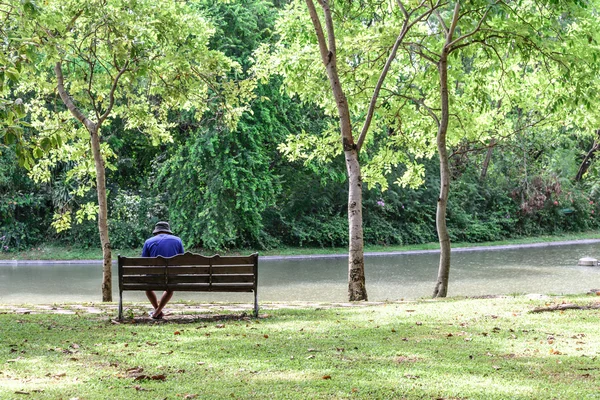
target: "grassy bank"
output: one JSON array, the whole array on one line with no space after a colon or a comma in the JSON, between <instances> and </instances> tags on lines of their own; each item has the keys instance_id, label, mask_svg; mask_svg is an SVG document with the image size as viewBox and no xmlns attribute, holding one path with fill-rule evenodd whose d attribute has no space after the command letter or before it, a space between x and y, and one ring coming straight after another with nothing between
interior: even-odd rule
<instances>
[{"instance_id":1,"label":"grassy bank","mask_svg":"<svg viewBox=\"0 0 600 400\"><path fill-rule=\"evenodd\" d=\"M523 297L484 299L451 299L352 307L308 307L297 309L262 309L267 313L260 320L242 319L215 321L204 316L186 323L169 322L155 323L141 317L137 323L112 324L109 315L0 314L0 365L0 398L70 399L146 398L151 399L353 399L597 399L600 375L597 358L600 353L600 310L569 310L561 312L529 313L535 308L566 302L584 305L595 304L596 296L533 300ZM134 305L129 314L138 313Z\"/></svg>"},{"instance_id":2,"label":"grassy bank","mask_svg":"<svg viewBox=\"0 0 600 400\"><path fill-rule=\"evenodd\" d=\"M74 246L61 246L50 244L22 251L0 252L0 260L93 260L102 258L102 251L98 248L87 249ZM600 232L586 232L575 234L531 237L481 243L452 243L453 248L536 243L600 238ZM261 250L260 255L301 255L324 254L343 254L347 253L347 248L313 248L309 247L297 248L286 247L269 250ZM439 249L439 243L427 243L427 244L403 246L365 246L365 252L380 252ZM120 254L126 256L139 256L142 248L138 249L118 249L113 251L113 258ZM239 249L219 254L245 254L257 251L254 249ZM214 252L197 249L191 249L191 251L208 255L214 254Z\"/></svg>"}]
</instances>

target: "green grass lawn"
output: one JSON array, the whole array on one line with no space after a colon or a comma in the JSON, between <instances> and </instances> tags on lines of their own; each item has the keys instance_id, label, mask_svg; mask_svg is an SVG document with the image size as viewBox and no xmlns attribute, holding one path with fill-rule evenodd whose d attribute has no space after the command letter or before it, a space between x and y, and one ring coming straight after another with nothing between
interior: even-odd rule
<instances>
[{"instance_id":1,"label":"green grass lawn","mask_svg":"<svg viewBox=\"0 0 600 400\"><path fill-rule=\"evenodd\" d=\"M184 323L173 315L171 322L154 323L144 318L137 318L138 323L113 324L114 308L104 315L81 313L74 315L44 314L20 314L9 311L0 314L0 398L77 399L346 399L596 399L600 397L600 309L529 313L535 308L566 302L587 305L598 302L595 296L561 297L532 300L524 296L489 299L448 299L332 308L325 306L297 308L280 308L263 303L260 320L240 318L216 321L205 316ZM136 305L126 304L129 316L142 313Z\"/></svg>"}]
</instances>

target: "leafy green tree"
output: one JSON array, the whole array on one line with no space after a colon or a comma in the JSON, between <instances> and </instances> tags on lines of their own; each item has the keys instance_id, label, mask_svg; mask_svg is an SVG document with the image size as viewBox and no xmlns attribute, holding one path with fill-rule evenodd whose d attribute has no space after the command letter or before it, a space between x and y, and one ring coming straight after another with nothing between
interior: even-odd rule
<instances>
[{"instance_id":1,"label":"leafy green tree","mask_svg":"<svg viewBox=\"0 0 600 400\"><path fill-rule=\"evenodd\" d=\"M49 167L59 161L74 160L78 164L70 174L83 182L86 176L95 176L95 182L89 179L87 188L96 187L98 206L89 203L77 211L76 219L93 218L98 214L98 226L103 254L103 272L102 295L104 301L111 301L111 247L108 229L105 171L113 152L103 139L103 130L109 130L114 118L123 119L126 129L141 131L149 135L155 144L171 140L168 116L170 109L185 109L195 113L197 120L206 108L209 95L217 95L223 99L223 118L229 123L235 123L243 111L243 103L251 96L252 82L236 85L224 79L229 72L239 66L220 52L211 50L206 46L214 30L206 20L188 4L176 1L156 2L145 0L133 2L114 0L94 0L47 1L34 7L25 7L15 0L13 4L21 21L22 35L31 38L36 56L23 71L17 92L28 95L31 100L25 104L39 143L48 142L50 137L59 133L65 145L38 160L31 175L39 180L49 179ZM58 230L69 228L71 219L71 210L64 210L53 222ZM80 194L84 193L86 186L80 184Z\"/></svg>"},{"instance_id":2,"label":"leafy green tree","mask_svg":"<svg viewBox=\"0 0 600 400\"><path fill-rule=\"evenodd\" d=\"M382 128L376 121L380 118L374 118L380 94L400 45L411 28L432 12L425 7L425 2L411 4L412 8L405 8L404 2L399 1L392 11L387 6L376 2L331 4L326 0L318 0L319 12L313 0L306 0L306 10L299 1L292 2L283 14L278 26L281 39L270 58L264 56L265 48L258 52L260 59L269 59L258 66L273 69L283 75L286 89L292 93L296 93L305 100L314 102L324 107L327 113L338 118L341 140L335 140L333 125L320 139L306 134L298 135L282 150L292 158L318 158L331 160L337 149L343 151L348 179L348 216L349 238L348 281L348 296L351 301L367 299L364 269L364 240L362 210L362 191L363 179L359 154L373 124L377 130ZM372 50L372 44L377 43L382 35L394 38L393 46ZM331 96L324 96L322 89L324 83L323 66L331 89ZM353 129L354 119L363 121L362 128L358 134ZM348 100L348 93L356 89L356 83L365 84L354 93L360 93ZM392 13L397 13L400 23L390 24ZM357 73L356 68L362 64L367 65L368 73L362 70ZM315 63L315 54L319 55L322 66ZM307 147L316 151L312 152L306 151ZM310 33L310 24L315 32ZM439 2L431 7L439 7ZM345 44L338 48L338 43ZM312 141L314 148L308 144Z\"/></svg>"}]
</instances>

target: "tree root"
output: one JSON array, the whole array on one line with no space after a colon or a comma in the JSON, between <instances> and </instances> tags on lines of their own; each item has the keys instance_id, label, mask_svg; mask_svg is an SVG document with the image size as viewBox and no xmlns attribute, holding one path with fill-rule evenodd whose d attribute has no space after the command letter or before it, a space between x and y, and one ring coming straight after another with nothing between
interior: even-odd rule
<instances>
[{"instance_id":1,"label":"tree root","mask_svg":"<svg viewBox=\"0 0 600 400\"><path fill-rule=\"evenodd\" d=\"M538 307L528 312L530 313L536 313L556 311L571 310L581 310L600 309L600 303L593 303L588 305L568 304L563 304L555 305L547 307Z\"/></svg>"}]
</instances>

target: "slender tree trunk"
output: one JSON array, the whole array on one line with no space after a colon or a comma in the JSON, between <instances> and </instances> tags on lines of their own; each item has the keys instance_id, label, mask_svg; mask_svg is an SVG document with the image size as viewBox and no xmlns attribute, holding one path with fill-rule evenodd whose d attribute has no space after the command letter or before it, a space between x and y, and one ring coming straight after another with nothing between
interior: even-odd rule
<instances>
[{"instance_id":1,"label":"slender tree trunk","mask_svg":"<svg viewBox=\"0 0 600 400\"><path fill-rule=\"evenodd\" d=\"M600 147L600 144L597 139L593 144L591 148L586 155L580 166L575 178L575 181L580 182L583 176L587 171L596 153ZM600 130L596 130L596 136L600 136Z\"/></svg>"},{"instance_id":2,"label":"slender tree trunk","mask_svg":"<svg viewBox=\"0 0 600 400\"><path fill-rule=\"evenodd\" d=\"M480 176L480 180L482 180L482 181L486 178L488 169L490 164L493 150L494 146L495 148L496 140L492 139L488 147L485 159L482 168Z\"/></svg>"},{"instance_id":3,"label":"slender tree trunk","mask_svg":"<svg viewBox=\"0 0 600 400\"><path fill-rule=\"evenodd\" d=\"M99 209L98 214L98 226L103 256L102 298L104 302L108 302L112 301L112 263L111 246L108 231L108 218L105 173L105 164L100 151L100 143L98 130L90 132L91 140L91 146L95 164L96 174L97 193Z\"/></svg>"},{"instance_id":4,"label":"slender tree trunk","mask_svg":"<svg viewBox=\"0 0 600 400\"><path fill-rule=\"evenodd\" d=\"M90 134L91 147L95 163L97 187L97 192L99 208L98 219L98 225L103 256L102 302L112 302L112 262L111 247L108 233L107 210L107 202L105 176L105 164L100 151L100 141L99 137L100 123L96 124L84 115L81 111L75 104L65 89L61 63L59 61L55 66L55 72L57 79L57 89L62 100L73 116L83 124ZM102 117L99 122L104 120Z\"/></svg>"},{"instance_id":5,"label":"slender tree trunk","mask_svg":"<svg viewBox=\"0 0 600 400\"><path fill-rule=\"evenodd\" d=\"M437 146L440 164L440 192L437 204L436 219L436 224L440 248L440 256L437 282L434 290L433 297L447 297L451 255L451 245L446 223L446 214L450 183L450 174L448 156L446 145L446 140L449 118L449 102L448 87L447 66L448 50L444 48L438 65L438 69L440 82L441 106L441 117L437 134Z\"/></svg>"},{"instance_id":6,"label":"slender tree trunk","mask_svg":"<svg viewBox=\"0 0 600 400\"><path fill-rule=\"evenodd\" d=\"M332 91L336 101L339 118L342 144L344 151L349 182L348 209L349 234L348 287L349 301L368 301L365 282L364 263L363 225L362 214L362 180L358 155L358 150L353 138L352 128L348 102L340 83L337 67L335 36L330 8L327 0L317 0L324 13L326 29L326 36L312 0L305 0L315 29L322 61L326 69Z\"/></svg>"},{"instance_id":7,"label":"slender tree trunk","mask_svg":"<svg viewBox=\"0 0 600 400\"><path fill-rule=\"evenodd\" d=\"M363 226L362 209L362 178L360 172L360 166L356 150L347 150L345 154L347 171L349 179L348 212L349 234L349 253L348 276L348 296L350 301L368 300L365 283L364 262Z\"/></svg>"}]
</instances>

